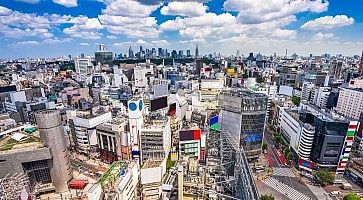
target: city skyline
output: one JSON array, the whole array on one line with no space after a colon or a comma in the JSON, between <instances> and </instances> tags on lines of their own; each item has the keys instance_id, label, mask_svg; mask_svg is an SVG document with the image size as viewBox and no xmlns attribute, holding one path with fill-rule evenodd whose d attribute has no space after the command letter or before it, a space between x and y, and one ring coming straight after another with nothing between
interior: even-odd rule
<instances>
[{"instance_id":1,"label":"city skyline","mask_svg":"<svg viewBox=\"0 0 363 200\"><path fill-rule=\"evenodd\" d=\"M88 1L80 0L55 0L51 1L33 0L12 0L0 3L0 43L3 47L0 51L1 58L38 57L53 57L82 54L92 55L98 44L105 44L111 52L118 54L126 54L131 45L135 53L140 45L146 48L166 48L170 50L193 50L198 44L200 54L205 55L216 52L225 55L235 55L237 50L242 54L246 55L250 52L260 53L266 55L278 54L284 56L287 48L289 55L296 53L300 55L320 55L325 53L351 55L360 55L363 44L363 38L359 37L363 30L363 15L360 11L363 7L359 0L351 0L342 2L334 1L328 1L280 0L262 4L258 1L246 0L221 0L171 1L119 0L115 1L107 0Z\"/></svg>"}]
</instances>

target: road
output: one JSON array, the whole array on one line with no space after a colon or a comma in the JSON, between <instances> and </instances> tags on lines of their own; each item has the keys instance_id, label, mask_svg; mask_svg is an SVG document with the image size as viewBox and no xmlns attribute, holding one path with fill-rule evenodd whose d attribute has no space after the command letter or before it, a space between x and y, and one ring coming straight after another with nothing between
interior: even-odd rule
<instances>
[{"instance_id":1,"label":"road","mask_svg":"<svg viewBox=\"0 0 363 200\"><path fill-rule=\"evenodd\" d=\"M267 157L271 157L272 159L272 166L269 167L282 167L285 165L282 165L282 164L278 158L278 156L276 152L276 149L274 145L274 141L273 138L272 133L268 132L268 130L266 130L265 137L264 136L264 141L267 145Z\"/></svg>"}]
</instances>

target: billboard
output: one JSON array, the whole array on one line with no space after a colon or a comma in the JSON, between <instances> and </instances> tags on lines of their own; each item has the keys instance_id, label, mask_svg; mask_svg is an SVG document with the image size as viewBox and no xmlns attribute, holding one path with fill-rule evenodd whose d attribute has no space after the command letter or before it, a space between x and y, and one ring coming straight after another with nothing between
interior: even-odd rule
<instances>
[{"instance_id":1,"label":"billboard","mask_svg":"<svg viewBox=\"0 0 363 200\"><path fill-rule=\"evenodd\" d=\"M214 130L219 130L219 126L220 128L218 121L219 120L218 115L216 115L210 118L210 128Z\"/></svg>"},{"instance_id":2,"label":"billboard","mask_svg":"<svg viewBox=\"0 0 363 200\"><path fill-rule=\"evenodd\" d=\"M173 103L169 105L168 116L174 115L176 112L176 103Z\"/></svg>"},{"instance_id":3,"label":"billboard","mask_svg":"<svg viewBox=\"0 0 363 200\"><path fill-rule=\"evenodd\" d=\"M160 98L154 99L150 101L150 111L154 111L164 108L166 108L168 105L167 97L162 97Z\"/></svg>"},{"instance_id":4,"label":"billboard","mask_svg":"<svg viewBox=\"0 0 363 200\"><path fill-rule=\"evenodd\" d=\"M179 140L182 141L199 140L201 139L201 130L199 129L195 130L183 130L179 131Z\"/></svg>"}]
</instances>

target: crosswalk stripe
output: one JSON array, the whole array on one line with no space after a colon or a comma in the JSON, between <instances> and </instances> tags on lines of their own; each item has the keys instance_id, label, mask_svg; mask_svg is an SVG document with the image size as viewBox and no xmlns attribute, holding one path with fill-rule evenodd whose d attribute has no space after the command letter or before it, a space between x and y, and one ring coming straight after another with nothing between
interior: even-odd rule
<instances>
[{"instance_id":1,"label":"crosswalk stripe","mask_svg":"<svg viewBox=\"0 0 363 200\"><path fill-rule=\"evenodd\" d=\"M267 179L263 181L263 182L269 186L287 197L292 200L311 200L311 198L307 196L285 184L281 182L274 178L271 177Z\"/></svg>"},{"instance_id":2,"label":"crosswalk stripe","mask_svg":"<svg viewBox=\"0 0 363 200\"><path fill-rule=\"evenodd\" d=\"M295 176L291 169L289 168L273 168L273 175L278 176L284 176L291 177L295 177Z\"/></svg>"}]
</instances>

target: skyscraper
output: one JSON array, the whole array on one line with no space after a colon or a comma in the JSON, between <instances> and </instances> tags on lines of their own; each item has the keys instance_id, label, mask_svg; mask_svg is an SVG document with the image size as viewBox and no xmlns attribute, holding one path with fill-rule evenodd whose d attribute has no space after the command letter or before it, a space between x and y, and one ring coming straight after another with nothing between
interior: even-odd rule
<instances>
[{"instance_id":1,"label":"skyscraper","mask_svg":"<svg viewBox=\"0 0 363 200\"><path fill-rule=\"evenodd\" d=\"M51 147L51 152L52 158L50 173L52 177L52 181L56 188L57 192L64 192L68 190L68 186L67 184L72 178L72 172L66 143L65 139L66 140L61 118L59 111L48 111L37 112L35 116L37 122L41 140L46 147Z\"/></svg>"},{"instance_id":2,"label":"skyscraper","mask_svg":"<svg viewBox=\"0 0 363 200\"><path fill-rule=\"evenodd\" d=\"M334 79L338 80L336 79L340 79L341 75L342 65L343 67L343 62L339 60L337 61L338 60L333 60L330 67L330 76L331 74L334 78Z\"/></svg>"},{"instance_id":3,"label":"skyscraper","mask_svg":"<svg viewBox=\"0 0 363 200\"><path fill-rule=\"evenodd\" d=\"M128 52L129 54L129 56L128 57L132 59L133 57L134 59L134 54L132 49L130 45Z\"/></svg>"},{"instance_id":4,"label":"skyscraper","mask_svg":"<svg viewBox=\"0 0 363 200\"><path fill-rule=\"evenodd\" d=\"M187 57L191 57L191 51L189 50L187 50Z\"/></svg>"},{"instance_id":5,"label":"skyscraper","mask_svg":"<svg viewBox=\"0 0 363 200\"><path fill-rule=\"evenodd\" d=\"M195 58L198 58L199 56L199 52L198 45L196 45L195 54Z\"/></svg>"}]
</instances>

